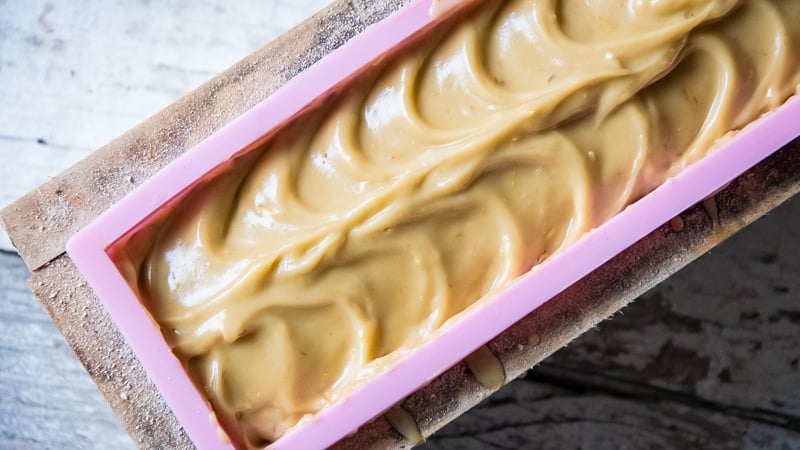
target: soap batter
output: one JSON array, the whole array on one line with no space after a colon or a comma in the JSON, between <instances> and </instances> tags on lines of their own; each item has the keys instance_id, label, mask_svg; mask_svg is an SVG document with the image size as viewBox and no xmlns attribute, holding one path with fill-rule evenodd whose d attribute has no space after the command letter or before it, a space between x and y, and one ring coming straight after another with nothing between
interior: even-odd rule
<instances>
[{"instance_id":1,"label":"soap batter","mask_svg":"<svg viewBox=\"0 0 800 450\"><path fill-rule=\"evenodd\" d=\"M207 394L228 434L243 447L258 447L276 439L306 414L313 414L388 366L392 359L422 342L452 317L563 248L713 149L717 140L783 103L800 85L800 2L793 0L585 0L490 1L378 64L282 129L215 178L200 185L152 227L143 252L131 250L132 283L197 385Z\"/></svg>"}]
</instances>

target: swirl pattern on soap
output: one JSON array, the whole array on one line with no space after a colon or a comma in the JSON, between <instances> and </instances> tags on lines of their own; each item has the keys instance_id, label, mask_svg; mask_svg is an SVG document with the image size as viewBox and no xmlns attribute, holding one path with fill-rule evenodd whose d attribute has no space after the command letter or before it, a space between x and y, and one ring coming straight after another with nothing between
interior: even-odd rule
<instances>
[{"instance_id":1,"label":"swirl pattern on soap","mask_svg":"<svg viewBox=\"0 0 800 450\"><path fill-rule=\"evenodd\" d=\"M800 2L793 0L592 0L579 2L542 0L534 1L488 1L382 61L282 129L214 179L198 186L152 229L141 256L133 256L137 290L198 386L203 388L233 440L246 448L275 440L303 417L338 399L438 330L446 321L562 249L713 149L716 141L783 103L800 85Z\"/></svg>"}]
</instances>

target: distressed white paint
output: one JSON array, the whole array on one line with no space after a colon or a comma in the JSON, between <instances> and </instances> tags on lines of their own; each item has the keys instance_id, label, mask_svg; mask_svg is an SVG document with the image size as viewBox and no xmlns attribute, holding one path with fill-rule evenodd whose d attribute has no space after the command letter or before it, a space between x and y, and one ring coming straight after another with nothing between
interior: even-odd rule
<instances>
[{"instance_id":1,"label":"distressed white paint","mask_svg":"<svg viewBox=\"0 0 800 450\"><path fill-rule=\"evenodd\" d=\"M0 162L0 208L31 190L172 102L326 5L330 0L242 0L88 1L0 0ZM12 249L5 234L0 231L0 249Z\"/></svg>"}]
</instances>

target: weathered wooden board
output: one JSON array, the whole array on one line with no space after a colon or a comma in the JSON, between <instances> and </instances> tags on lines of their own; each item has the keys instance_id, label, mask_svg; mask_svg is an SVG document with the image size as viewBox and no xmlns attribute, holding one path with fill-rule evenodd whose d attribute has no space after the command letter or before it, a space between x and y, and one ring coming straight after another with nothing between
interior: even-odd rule
<instances>
[{"instance_id":1,"label":"weathered wooden board","mask_svg":"<svg viewBox=\"0 0 800 450\"><path fill-rule=\"evenodd\" d=\"M133 444L90 378L40 304L32 295L25 282L30 274L19 256L0 251L0 355L0 448L7 449L104 448L127 449L133 448Z\"/></svg>"},{"instance_id":2,"label":"weathered wooden board","mask_svg":"<svg viewBox=\"0 0 800 450\"><path fill-rule=\"evenodd\" d=\"M578 385L568 388L527 378L512 383L441 431L420 449L429 450L538 449L760 449L797 448L800 444L800 431L730 414L714 406L706 407L667 399L620 396L595 391L590 387Z\"/></svg>"},{"instance_id":3,"label":"weathered wooden board","mask_svg":"<svg viewBox=\"0 0 800 450\"><path fill-rule=\"evenodd\" d=\"M800 428L800 199L794 199L787 207L781 208L735 237L731 244L718 247L695 263L705 269L680 272L627 308L616 318L571 344L569 350L551 359L551 363L564 370L577 372L575 376L584 377L599 373L618 382L646 383L667 391L725 405L732 410L741 409L757 412L770 420Z\"/></svg>"},{"instance_id":4,"label":"weathered wooden board","mask_svg":"<svg viewBox=\"0 0 800 450\"><path fill-rule=\"evenodd\" d=\"M73 1L12 0L0 2L0 161L0 208L30 191L217 74L328 4L331 0L203 0L131 1L125 2L77 0ZM13 249L5 233L0 230L0 250Z\"/></svg>"}]
</instances>

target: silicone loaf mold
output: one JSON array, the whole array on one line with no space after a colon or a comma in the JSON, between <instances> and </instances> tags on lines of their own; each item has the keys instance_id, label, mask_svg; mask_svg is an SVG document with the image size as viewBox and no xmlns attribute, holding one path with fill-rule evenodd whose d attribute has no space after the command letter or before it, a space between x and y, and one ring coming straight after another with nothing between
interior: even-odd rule
<instances>
[{"instance_id":1,"label":"silicone loaf mold","mask_svg":"<svg viewBox=\"0 0 800 450\"><path fill-rule=\"evenodd\" d=\"M422 345L407 354L387 372L378 376L292 430L273 445L277 448L285 446L321 447L329 445L403 398L581 277L687 207L705 197L798 134L798 126L792 119L798 115L798 101L792 100L765 118L753 124L708 156L667 182L598 228L586 234L564 251L556 254L513 283L508 289L492 295L447 324ZM202 448L223 447L209 418L210 411L207 403L194 387L150 316L126 281L125 270L113 256L134 230L140 230L160 214L166 213L182 194L263 140L266 135L344 79L432 21L428 2L417 2L362 34L291 82L272 97L256 107L170 165L73 238L68 245L68 251L97 293L193 440Z\"/></svg>"}]
</instances>

